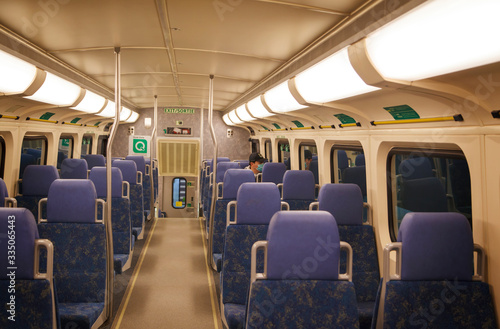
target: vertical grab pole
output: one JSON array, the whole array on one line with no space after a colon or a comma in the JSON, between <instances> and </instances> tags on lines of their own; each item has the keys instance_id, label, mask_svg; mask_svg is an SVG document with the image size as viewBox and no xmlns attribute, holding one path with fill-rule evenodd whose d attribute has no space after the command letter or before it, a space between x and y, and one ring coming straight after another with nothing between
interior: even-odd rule
<instances>
[{"instance_id":1,"label":"vertical grab pole","mask_svg":"<svg viewBox=\"0 0 500 329\"><path fill-rule=\"evenodd\" d=\"M202 168L203 169L202 165L203 163L203 155L204 149L203 145L204 137L204 110L202 106L200 109L200 151L199 164L200 172ZM197 208L198 220L200 217L200 210L201 202L203 195L202 195L200 178L202 177L201 173L200 176L198 180L198 188L197 186L198 193Z\"/></svg>"},{"instance_id":2,"label":"vertical grab pole","mask_svg":"<svg viewBox=\"0 0 500 329\"><path fill-rule=\"evenodd\" d=\"M157 109L158 105L157 96L156 94L154 97L154 113L153 117L154 119L153 130L151 135L150 144L150 182L151 180L150 189L150 216L149 220L153 219L156 213L155 208L154 180L153 167L153 161L155 157L156 153L156 143L157 121Z\"/></svg>"},{"instance_id":3,"label":"vertical grab pole","mask_svg":"<svg viewBox=\"0 0 500 329\"><path fill-rule=\"evenodd\" d=\"M120 53L120 47L115 47L114 50L116 56L115 69L115 115L114 120L108 140L106 154L106 168L107 190L106 211L107 215L105 218L105 226L107 242L107 282L106 286L107 292L107 309L108 319L111 319L113 310L114 263L113 256L113 240L111 216L112 212L112 176L111 172L112 166L112 146L118 128L121 108L121 76Z\"/></svg>"},{"instance_id":4,"label":"vertical grab pole","mask_svg":"<svg viewBox=\"0 0 500 329\"><path fill-rule=\"evenodd\" d=\"M209 254L207 255L209 263L214 270L216 269L216 265L213 260L213 232L214 218L216 197L218 192L217 190L216 177L217 160L218 152L218 145L213 125L213 81L214 75L210 75L209 96L209 115L208 113L209 120L210 130L212 138L214 145L214 150L213 154L214 158L212 172L213 170L212 185L212 195L210 216L209 223L209 233L208 240L209 238L208 246L209 244L208 252Z\"/></svg>"}]
</instances>

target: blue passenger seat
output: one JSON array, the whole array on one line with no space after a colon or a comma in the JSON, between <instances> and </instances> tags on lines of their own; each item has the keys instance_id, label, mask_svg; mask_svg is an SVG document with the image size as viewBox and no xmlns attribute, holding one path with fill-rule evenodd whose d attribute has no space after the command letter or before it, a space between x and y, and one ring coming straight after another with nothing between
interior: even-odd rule
<instances>
[{"instance_id":1,"label":"blue passenger seat","mask_svg":"<svg viewBox=\"0 0 500 329\"><path fill-rule=\"evenodd\" d=\"M54 166L46 165L30 165L26 167L23 175L23 179L18 181L22 184L21 188L23 193L15 196L18 207L26 208L32 212L35 218L38 218L38 208L40 199L47 197L51 184L57 179L59 179L59 175L56 168ZM42 208L42 217L46 217L46 209Z\"/></svg>"},{"instance_id":2,"label":"blue passenger seat","mask_svg":"<svg viewBox=\"0 0 500 329\"><path fill-rule=\"evenodd\" d=\"M151 166L146 164L145 158L142 156L138 156L130 155L125 158L125 160L131 160L135 162L137 166L137 170L142 173L143 181L143 191L144 209L146 216L149 216L151 209L150 202L151 204L151 187L152 189L151 180Z\"/></svg>"},{"instance_id":3,"label":"blue passenger seat","mask_svg":"<svg viewBox=\"0 0 500 329\"><path fill-rule=\"evenodd\" d=\"M370 328L378 286L380 281L380 275L375 236L372 225L363 225L363 198L360 188L355 184L325 184L320 191L318 199L318 209L327 211L333 215L338 225L340 240L350 244L353 252L352 282L354 283L358 305L360 328ZM346 264L346 255L341 252L340 265L340 270L345 272Z\"/></svg>"},{"instance_id":4,"label":"blue passenger seat","mask_svg":"<svg viewBox=\"0 0 500 329\"><path fill-rule=\"evenodd\" d=\"M8 190L4 180L0 177L0 207L9 206L13 207L17 207L17 200L9 197Z\"/></svg>"},{"instance_id":5,"label":"blue passenger seat","mask_svg":"<svg viewBox=\"0 0 500 329\"><path fill-rule=\"evenodd\" d=\"M282 200L288 203L290 207L290 210L308 210L310 203L315 201L315 186L313 173L308 170L288 170L284 175L283 179L282 196Z\"/></svg>"},{"instance_id":6,"label":"blue passenger seat","mask_svg":"<svg viewBox=\"0 0 500 329\"><path fill-rule=\"evenodd\" d=\"M144 237L144 228L145 224L144 217L144 206L142 182L142 173L138 170L135 162L131 160L113 160L112 166L121 169L123 180L129 183L130 187L130 208L131 214L132 232L138 241Z\"/></svg>"},{"instance_id":7,"label":"blue passenger seat","mask_svg":"<svg viewBox=\"0 0 500 329\"><path fill-rule=\"evenodd\" d=\"M88 165L88 169L90 170L95 166L106 166L106 162L105 157L101 154L87 154L89 155L85 155L84 158L87 161Z\"/></svg>"},{"instance_id":8,"label":"blue passenger seat","mask_svg":"<svg viewBox=\"0 0 500 329\"><path fill-rule=\"evenodd\" d=\"M210 212L212 197L212 193L213 175L212 177L213 169L213 159L206 160L206 173L205 178L204 189L202 197L203 202L203 213L207 223L210 219ZM224 162L230 162L229 158L225 157L217 157L217 164ZM207 231L208 233L208 226Z\"/></svg>"},{"instance_id":9,"label":"blue passenger seat","mask_svg":"<svg viewBox=\"0 0 500 329\"><path fill-rule=\"evenodd\" d=\"M132 232L130 213L130 200L129 196L130 190L130 186L128 182L123 180L122 173L119 168L111 167L112 189L112 198L111 202L112 212L111 218L113 237L114 267L116 273L120 274L124 271L130 268L134 243ZM93 183L96 189L97 197L107 201L107 176L106 167L95 167L90 171L89 178ZM102 218L102 210L98 208L98 218Z\"/></svg>"},{"instance_id":10,"label":"blue passenger seat","mask_svg":"<svg viewBox=\"0 0 500 329\"><path fill-rule=\"evenodd\" d=\"M280 211L273 216L268 229L266 241L259 241L253 245L251 258L251 280L247 308L246 329L256 328L263 329L280 327L287 328L359 328L355 288L350 279L350 273L339 273L340 250L349 249L348 244L340 242L336 221L330 213L323 211ZM256 272L257 251L262 248L267 256L267 266L264 272ZM353 260L350 252L348 260Z\"/></svg>"},{"instance_id":11,"label":"blue passenger seat","mask_svg":"<svg viewBox=\"0 0 500 329\"><path fill-rule=\"evenodd\" d=\"M262 171L262 182L273 182L271 183L279 184L283 183L283 177L286 171L286 165L283 163L277 162L271 163L273 162L268 162L264 164Z\"/></svg>"},{"instance_id":12,"label":"blue passenger seat","mask_svg":"<svg viewBox=\"0 0 500 329\"><path fill-rule=\"evenodd\" d=\"M280 193L275 183L243 183L237 192L236 219L227 226L226 232L221 280L221 289L224 320L229 329L243 328L245 324L246 308L246 301L250 284L251 250L253 244L258 241L266 239L269 222L274 214L281 210L281 204ZM263 259L259 259L257 270L263 272Z\"/></svg>"},{"instance_id":13,"label":"blue passenger seat","mask_svg":"<svg viewBox=\"0 0 500 329\"><path fill-rule=\"evenodd\" d=\"M1 254L0 261L0 303L2 307L2 314L0 318L0 328L5 329L29 328L52 329L60 328L54 287L53 272L53 261L54 249L52 243L48 240L39 239L39 234L33 214L25 208L0 208L0 238L0 250ZM46 250L42 251L48 256L49 262L45 266L45 272L40 273L39 255L42 248ZM7 252L15 245L15 252L12 258L8 256L13 254ZM15 240L8 239L9 236L15 236ZM15 241L14 245L8 241Z\"/></svg>"},{"instance_id":14,"label":"blue passenger seat","mask_svg":"<svg viewBox=\"0 0 500 329\"><path fill-rule=\"evenodd\" d=\"M37 164L36 159L33 155L25 153L22 153L21 156L20 166L19 177L21 179L23 178L23 174L25 169L28 165L35 165Z\"/></svg>"},{"instance_id":15,"label":"blue passenger seat","mask_svg":"<svg viewBox=\"0 0 500 329\"><path fill-rule=\"evenodd\" d=\"M255 176L251 170L241 169L227 169L224 175L222 187L222 198L217 200L216 201L215 208L212 245L212 249L214 262L217 266L217 272L220 272L222 265L222 259L224 247L225 234L228 214L227 213L228 203L236 199L239 187L244 183L251 182L255 182ZM229 218L234 218L234 211L229 214ZM238 164L234 162L226 162L231 163Z\"/></svg>"},{"instance_id":16,"label":"blue passenger seat","mask_svg":"<svg viewBox=\"0 0 500 329\"><path fill-rule=\"evenodd\" d=\"M60 179L88 179L88 165L85 159L76 159L68 158L63 160L61 165L60 172Z\"/></svg>"},{"instance_id":17,"label":"blue passenger seat","mask_svg":"<svg viewBox=\"0 0 500 329\"><path fill-rule=\"evenodd\" d=\"M380 300L376 319L374 319L373 328L411 328L411 327L468 329L475 328L498 328L488 284L484 280L486 257L481 247L474 244L470 225L465 216L457 213L410 213L404 217L398 233L398 242L387 245L384 251L384 279L380 287L378 296ZM392 275L389 270L390 251L396 251L396 268L401 270ZM475 252L477 252L477 263L474 267Z\"/></svg>"},{"instance_id":18,"label":"blue passenger seat","mask_svg":"<svg viewBox=\"0 0 500 329\"><path fill-rule=\"evenodd\" d=\"M58 179L51 185L47 200L47 218L39 220L38 229L41 237L51 240L54 246L54 274L57 290L57 296L62 328L97 328L105 321L106 281L107 268L106 261L106 238L105 225L96 218L96 208L98 203L103 207L104 202L97 202L97 197L94 185L91 180L69 179Z\"/></svg>"}]
</instances>

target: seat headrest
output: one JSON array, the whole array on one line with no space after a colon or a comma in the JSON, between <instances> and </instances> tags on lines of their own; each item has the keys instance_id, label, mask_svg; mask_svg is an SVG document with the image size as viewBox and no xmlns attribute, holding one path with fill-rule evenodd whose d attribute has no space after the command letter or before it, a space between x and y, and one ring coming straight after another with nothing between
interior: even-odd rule
<instances>
[{"instance_id":1,"label":"seat headrest","mask_svg":"<svg viewBox=\"0 0 500 329\"><path fill-rule=\"evenodd\" d=\"M125 160L131 160L135 162L137 166L137 171L139 171L143 173L144 176L145 174L145 166L146 164L145 159L143 156L129 155L130 156L126 156Z\"/></svg>"},{"instance_id":2,"label":"seat headrest","mask_svg":"<svg viewBox=\"0 0 500 329\"><path fill-rule=\"evenodd\" d=\"M361 189L362 195L365 196L367 195L366 182L366 167L364 166L358 166L356 167L351 167L345 168L342 174L342 182L345 183L352 183L358 185Z\"/></svg>"},{"instance_id":3,"label":"seat headrest","mask_svg":"<svg viewBox=\"0 0 500 329\"><path fill-rule=\"evenodd\" d=\"M349 167L349 162L346 151L344 150L338 150L337 153L338 164L338 168L342 170L348 167Z\"/></svg>"},{"instance_id":4,"label":"seat headrest","mask_svg":"<svg viewBox=\"0 0 500 329\"><path fill-rule=\"evenodd\" d=\"M289 170L284 173L283 179L283 200L315 200L315 189L314 176L312 172L308 170Z\"/></svg>"},{"instance_id":5,"label":"seat headrest","mask_svg":"<svg viewBox=\"0 0 500 329\"><path fill-rule=\"evenodd\" d=\"M445 189L440 179L436 177L430 177L426 178L422 178L403 181L401 187L401 199L403 208L411 211L420 212L444 212L448 211L448 203Z\"/></svg>"},{"instance_id":6,"label":"seat headrest","mask_svg":"<svg viewBox=\"0 0 500 329\"><path fill-rule=\"evenodd\" d=\"M277 212L281 210L281 202L279 188L273 183L257 183L243 183L240 187L237 193L237 223L243 225L268 225L273 215Z\"/></svg>"},{"instance_id":7,"label":"seat headrest","mask_svg":"<svg viewBox=\"0 0 500 329\"><path fill-rule=\"evenodd\" d=\"M120 169L122 173L122 176L123 180L128 182L131 184L136 184L137 182L137 166L135 162L131 160L116 160L112 162L112 166Z\"/></svg>"},{"instance_id":8,"label":"seat headrest","mask_svg":"<svg viewBox=\"0 0 500 329\"><path fill-rule=\"evenodd\" d=\"M470 225L466 217L458 213L407 213L403 219L398 234L398 241L402 243L402 263L401 274L403 280L456 280L471 281L473 274L473 240Z\"/></svg>"},{"instance_id":9,"label":"seat headrest","mask_svg":"<svg viewBox=\"0 0 500 329\"><path fill-rule=\"evenodd\" d=\"M92 169L95 166L104 166L106 165L106 161L104 156L101 154L87 154L89 155L85 155L84 158L87 161L88 165L88 169Z\"/></svg>"},{"instance_id":10,"label":"seat headrest","mask_svg":"<svg viewBox=\"0 0 500 329\"><path fill-rule=\"evenodd\" d=\"M363 225L363 198L360 187L355 184L326 184L321 187L318 197L319 210L327 211L333 215L338 225Z\"/></svg>"},{"instance_id":11,"label":"seat headrest","mask_svg":"<svg viewBox=\"0 0 500 329\"><path fill-rule=\"evenodd\" d=\"M249 164L249 161L247 160L235 160L235 163L236 161L239 165L241 169L242 169L246 168Z\"/></svg>"},{"instance_id":12,"label":"seat headrest","mask_svg":"<svg viewBox=\"0 0 500 329\"><path fill-rule=\"evenodd\" d=\"M107 198L107 172L106 167L95 167L90 171L89 178L94 184L98 198ZM122 173L120 169L116 167L111 167L112 189L112 198L122 198L122 186L123 180Z\"/></svg>"},{"instance_id":13,"label":"seat headrest","mask_svg":"<svg viewBox=\"0 0 500 329\"><path fill-rule=\"evenodd\" d=\"M3 179L1 177L0 179L0 207L4 207L5 202L5 198L8 198L8 191L5 183Z\"/></svg>"},{"instance_id":14,"label":"seat headrest","mask_svg":"<svg viewBox=\"0 0 500 329\"><path fill-rule=\"evenodd\" d=\"M28 165L24 171L23 177L22 186L23 195L28 196L47 196L51 185L56 179L59 179L59 175L57 171L56 167L48 165Z\"/></svg>"},{"instance_id":15,"label":"seat headrest","mask_svg":"<svg viewBox=\"0 0 500 329\"><path fill-rule=\"evenodd\" d=\"M62 178L54 181L49 190L47 202L47 221L54 223L95 223L95 218L96 201L97 197L96 192L93 182L89 180L71 179L62 180Z\"/></svg>"},{"instance_id":16,"label":"seat headrest","mask_svg":"<svg viewBox=\"0 0 500 329\"><path fill-rule=\"evenodd\" d=\"M24 208L0 208L0 248L2 255L0 258L0 280L11 279L7 275L12 271L7 268L13 266L8 261L7 253L9 244L9 236L15 235L15 265L17 268L15 271L15 279L34 279L34 251L35 239L38 239L39 237L36 221L31 211ZM14 230L15 234L9 233L12 227Z\"/></svg>"},{"instance_id":17,"label":"seat headrest","mask_svg":"<svg viewBox=\"0 0 500 329\"><path fill-rule=\"evenodd\" d=\"M399 168L399 173L402 175L403 179L409 180L429 177L433 177L434 175L432 170L432 166L429 158L423 157L416 157L410 158L405 160L400 163Z\"/></svg>"},{"instance_id":18,"label":"seat headrest","mask_svg":"<svg viewBox=\"0 0 500 329\"><path fill-rule=\"evenodd\" d=\"M363 154L358 154L355 159L355 166L365 166L365 155Z\"/></svg>"},{"instance_id":19,"label":"seat headrest","mask_svg":"<svg viewBox=\"0 0 500 329\"><path fill-rule=\"evenodd\" d=\"M240 169L228 169L225 173L223 183L224 183L223 188L223 195L222 193L224 199L232 199L236 200L238 190L241 184L249 182L255 182L255 177L254 173L250 170Z\"/></svg>"},{"instance_id":20,"label":"seat headrest","mask_svg":"<svg viewBox=\"0 0 500 329\"><path fill-rule=\"evenodd\" d=\"M77 159L67 158L62 161L60 173L60 178L65 179L87 179L87 175L88 167L87 161L83 159Z\"/></svg>"},{"instance_id":21,"label":"seat headrest","mask_svg":"<svg viewBox=\"0 0 500 329\"><path fill-rule=\"evenodd\" d=\"M283 163L277 162L271 163L273 162L268 162L264 164L262 171L262 182L271 182L277 184L282 183L283 181L283 176L286 171L286 165Z\"/></svg>"},{"instance_id":22,"label":"seat headrest","mask_svg":"<svg viewBox=\"0 0 500 329\"><path fill-rule=\"evenodd\" d=\"M335 219L330 213L323 211L281 211L272 216L267 235L268 246L267 263L267 278L273 280L284 280L288 279L303 280L337 280L339 272L340 244L338 229Z\"/></svg>"},{"instance_id":23,"label":"seat headrest","mask_svg":"<svg viewBox=\"0 0 500 329\"><path fill-rule=\"evenodd\" d=\"M238 163L232 162L221 162L217 164L216 181L216 183L223 182L224 177L226 170L231 169L239 169L241 170Z\"/></svg>"}]
</instances>

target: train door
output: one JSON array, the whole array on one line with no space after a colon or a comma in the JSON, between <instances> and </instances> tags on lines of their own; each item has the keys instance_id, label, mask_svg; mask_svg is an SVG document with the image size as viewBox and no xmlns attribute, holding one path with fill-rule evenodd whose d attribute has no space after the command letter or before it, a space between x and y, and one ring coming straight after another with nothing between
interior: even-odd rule
<instances>
[{"instance_id":1,"label":"train door","mask_svg":"<svg viewBox=\"0 0 500 329\"><path fill-rule=\"evenodd\" d=\"M267 139L264 143L265 149L265 153L264 157L270 162L273 162L272 155L272 147L271 140Z\"/></svg>"},{"instance_id":2,"label":"train door","mask_svg":"<svg viewBox=\"0 0 500 329\"><path fill-rule=\"evenodd\" d=\"M92 135L84 135L82 140L81 149L81 157L85 156L86 155L91 154L92 150L92 142L93 140Z\"/></svg>"},{"instance_id":3,"label":"train door","mask_svg":"<svg viewBox=\"0 0 500 329\"><path fill-rule=\"evenodd\" d=\"M290 160L291 162L290 155L290 147L289 143L287 139L283 139L283 140L278 141L278 162L284 163L286 166L287 170L291 169L290 167L291 165Z\"/></svg>"},{"instance_id":4,"label":"train door","mask_svg":"<svg viewBox=\"0 0 500 329\"><path fill-rule=\"evenodd\" d=\"M159 138L157 142L158 165L160 185L162 189L160 204L161 211L166 213L167 217L195 218L198 214L194 209L198 209L198 198L197 183L199 179L199 156L200 140L192 138L181 138L177 139L171 138Z\"/></svg>"}]
</instances>

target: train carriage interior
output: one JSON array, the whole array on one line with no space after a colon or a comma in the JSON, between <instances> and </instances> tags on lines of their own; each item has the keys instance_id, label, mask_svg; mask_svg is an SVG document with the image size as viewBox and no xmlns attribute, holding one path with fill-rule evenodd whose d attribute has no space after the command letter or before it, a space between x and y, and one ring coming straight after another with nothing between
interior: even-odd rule
<instances>
[{"instance_id":1,"label":"train carriage interior","mask_svg":"<svg viewBox=\"0 0 500 329\"><path fill-rule=\"evenodd\" d=\"M233 329L270 328L499 328L500 300L500 43L496 42L500 31L499 0L105 0L0 0L0 328L89 329L168 328Z\"/></svg>"}]
</instances>

